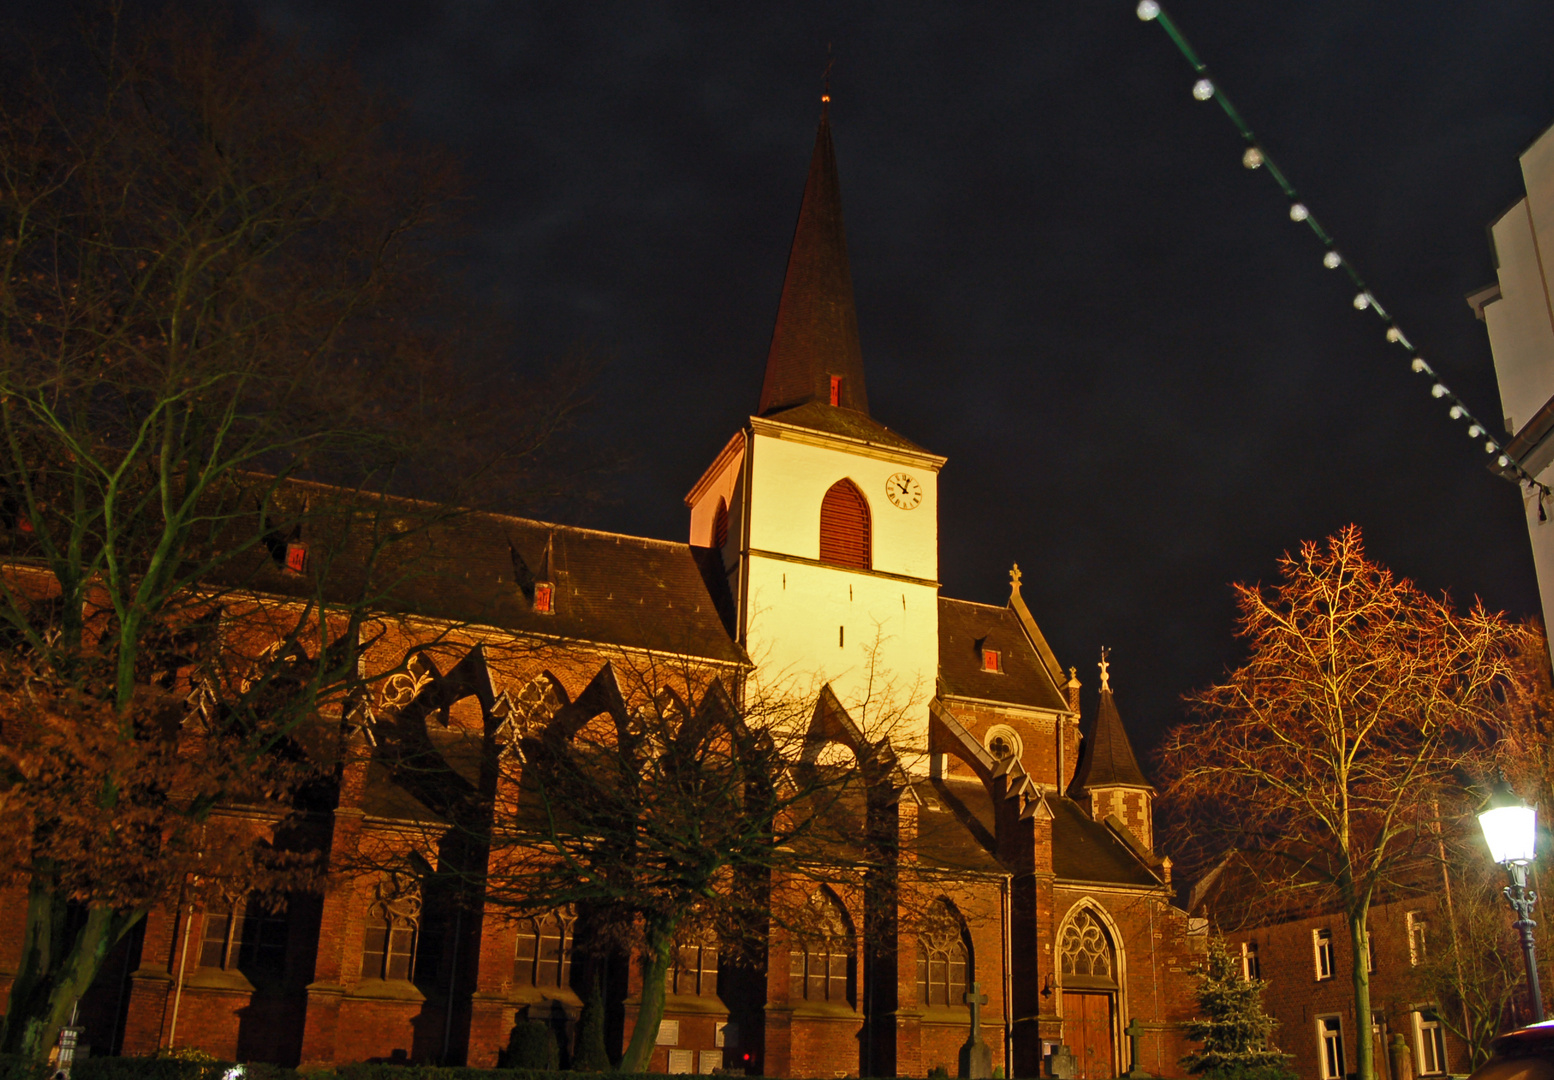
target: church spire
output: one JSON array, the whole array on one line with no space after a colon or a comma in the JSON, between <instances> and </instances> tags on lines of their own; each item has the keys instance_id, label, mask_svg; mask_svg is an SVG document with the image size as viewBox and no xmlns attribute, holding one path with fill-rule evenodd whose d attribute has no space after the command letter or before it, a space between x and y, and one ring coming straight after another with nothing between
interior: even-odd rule
<instances>
[{"instance_id":1,"label":"church spire","mask_svg":"<svg viewBox=\"0 0 1554 1080\"><path fill-rule=\"evenodd\" d=\"M758 409L760 416L814 401L868 413L852 285L847 253L835 156L828 117L829 93L825 94L821 118L787 268Z\"/></svg>"},{"instance_id":2,"label":"church spire","mask_svg":"<svg viewBox=\"0 0 1554 1080\"><path fill-rule=\"evenodd\" d=\"M1116 787L1152 788L1138 764L1120 717L1109 682L1109 650L1102 649L1100 665L1101 684L1098 708L1095 721L1082 749L1081 759L1071 789L1077 791Z\"/></svg>"}]
</instances>

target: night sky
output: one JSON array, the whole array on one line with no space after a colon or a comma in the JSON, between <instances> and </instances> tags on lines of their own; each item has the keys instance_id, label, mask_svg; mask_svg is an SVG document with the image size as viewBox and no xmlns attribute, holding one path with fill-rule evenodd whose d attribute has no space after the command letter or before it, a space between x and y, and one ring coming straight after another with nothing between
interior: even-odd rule
<instances>
[{"instance_id":1,"label":"night sky","mask_svg":"<svg viewBox=\"0 0 1554 1080\"><path fill-rule=\"evenodd\" d=\"M605 360L584 434L625 459L600 502L570 520L646 536L685 539L684 494L755 405L814 132L828 44L834 47L833 120L872 415L949 461L941 476L941 578L948 596L1002 604L1011 561L1022 565L1025 596L1063 665L1078 665L1092 712L1099 647L1111 646L1117 703L1142 755L1183 712L1181 694L1217 678L1238 655L1229 582L1273 579L1279 553L1356 521L1372 555L1427 587L1523 616L1538 604L1518 491L1485 471L1484 456L1365 313L1266 175L1241 167L1241 141L1217 106L1191 98L1192 74L1159 26L1138 21L1132 0L1073 3L391 3L342 0L259 0L247 7L272 29L352 57L370 82L405 100L414 134L450 145L469 174L470 285L489 292L515 325L514 364L533 365L580 347ZM1554 118L1554 5L1542 0L1479 3L1173 0L1169 10L1269 149L1421 351L1486 421L1500 417L1486 335L1462 297L1495 277L1484 226L1523 193L1517 156Z\"/></svg>"}]
</instances>

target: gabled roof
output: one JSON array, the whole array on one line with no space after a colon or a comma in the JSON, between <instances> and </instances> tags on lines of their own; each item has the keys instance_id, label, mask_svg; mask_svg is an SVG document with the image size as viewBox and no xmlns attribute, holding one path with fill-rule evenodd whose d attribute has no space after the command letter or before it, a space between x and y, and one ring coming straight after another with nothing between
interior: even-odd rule
<instances>
[{"instance_id":1,"label":"gabled roof","mask_svg":"<svg viewBox=\"0 0 1554 1080\"><path fill-rule=\"evenodd\" d=\"M1012 609L939 597L939 674L944 694L1066 712L1068 706L1029 639L1016 613ZM983 671L984 649L998 650L1001 672Z\"/></svg>"},{"instance_id":2,"label":"gabled roof","mask_svg":"<svg viewBox=\"0 0 1554 1080\"><path fill-rule=\"evenodd\" d=\"M874 446L942 459L864 414L853 410L831 406L824 401L811 401L794 407L778 409L764 416L763 419L857 440Z\"/></svg>"},{"instance_id":3,"label":"gabled roof","mask_svg":"<svg viewBox=\"0 0 1554 1080\"><path fill-rule=\"evenodd\" d=\"M1093 821L1077 803L1067 798L1053 798L1048 800L1053 810L1053 871L1058 880L1092 882L1140 886L1157 886L1161 881L1127 845L1103 823Z\"/></svg>"},{"instance_id":4,"label":"gabled roof","mask_svg":"<svg viewBox=\"0 0 1554 1080\"><path fill-rule=\"evenodd\" d=\"M1103 685L1096 717L1084 742L1081 758L1071 788L1075 792L1093 788L1119 786L1152 789L1139 766L1117 710L1111 690Z\"/></svg>"},{"instance_id":5,"label":"gabled roof","mask_svg":"<svg viewBox=\"0 0 1554 1080\"><path fill-rule=\"evenodd\" d=\"M829 407L831 376L842 376L839 406L867 415L868 408L836 166L827 112L823 109L791 250L758 409L760 416L815 400Z\"/></svg>"}]
</instances>

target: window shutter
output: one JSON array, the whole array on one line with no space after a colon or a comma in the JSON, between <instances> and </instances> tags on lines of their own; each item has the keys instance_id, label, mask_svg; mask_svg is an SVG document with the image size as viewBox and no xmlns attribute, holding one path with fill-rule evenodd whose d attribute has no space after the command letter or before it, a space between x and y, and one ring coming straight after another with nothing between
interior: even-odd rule
<instances>
[{"instance_id":1,"label":"window shutter","mask_svg":"<svg viewBox=\"0 0 1554 1080\"><path fill-rule=\"evenodd\" d=\"M820 519L820 561L862 569L871 569L871 541L869 508L863 494L850 480L840 480L826 492L822 503Z\"/></svg>"}]
</instances>

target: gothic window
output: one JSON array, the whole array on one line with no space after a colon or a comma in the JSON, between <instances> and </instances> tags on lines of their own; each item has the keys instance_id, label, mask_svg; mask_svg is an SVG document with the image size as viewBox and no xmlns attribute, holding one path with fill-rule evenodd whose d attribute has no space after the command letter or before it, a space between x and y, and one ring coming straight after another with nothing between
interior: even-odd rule
<instances>
[{"instance_id":1,"label":"gothic window","mask_svg":"<svg viewBox=\"0 0 1554 1080\"><path fill-rule=\"evenodd\" d=\"M863 493L849 480L843 479L834 484L826 493L822 502L820 518L820 561L833 564L867 570L871 568L871 537L869 508Z\"/></svg>"},{"instance_id":2,"label":"gothic window","mask_svg":"<svg viewBox=\"0 0 1554 1080\"><path fill-rule=\"evenodd\" d=\"M493 707L492 714L502 721L497 732L498 740L512 745L544 724L563 706L562 698L554 679L549 674L543 674L527 683L515 696L504 691Z\"/></svg>"},{"instance_id":3,"label":"gothic window","mask_svg":"<svg viewBox=\"0 0 1554 1080\"><path fill-rule=\"evenodd\" d=\"M809 905L812 925L805 941L796 941L790 952L790 998L795 1001L803 1000L851 1005L854 1001L856 961L854 938L849 927L845 911L830 891L822 890L811 895Z\"/></svg>"},{"instance_id":4,"label":"gothic window","mask_svg":"<svg viewBox=\"0 0 1554 1080\"><path fill-rule=\"evenodd\" d=\"M1011 728L1005 725L994 725L985 735L984 744L990 755L997 761L1019 757L1023 749L1023 744L1018 734Z\"/></svg>"},{"instance_id":5,"label":"gothic window","mask_svg":"<svg viewBox=\"0 0 1554 1080\"><path fill-rule=\"evenodd\" d=\"M407 875L394 874L377 885L373 902L369 906L364 940L362 977L372 979L410 980L413 976L416 941L420 928L422 902L419 882Z\"/></svg>"},{"instance_id":6,"label":"gothic window","mask_svg":"<svg viewBox=\"0 0 1554 1080\"><path fill-rule=\"evenodd\" d=\"M253 899L238 902L225 910L206 912L198 962L199 967L242 971L245 975L275 978L284 973L287 935L287 918L284 908L272 911Z\"/></svg>"},{"instance_id":7,"label":"gothic window","mask_svg":"<svg viewBox=\"0 0 1554 1080\"><path fill-rule=\"evenodd\" d=\"M717 996L718 953L719 947L715 937L709 936L696 943L678 945L675 950L674 957L665 975L666 992L679 995L713 997Z\"/></svg>"},{"instance_id":8,"label":"gothic window","mask_svg":"<svg viewBox=\"0 0 1554 1080\"><path fill-rule=\"evenodd\" d=\"M973 968L969 935L961 921L945 900L939 900L932 906L920 925L918 932L917 978L920 1003L929 1006L966 1007L965 997Z\"/></svg>"},{"instance_id":9,"label":"gothic window","mask_svg":"<svg viewBox=\"0 0 1554 1080\"><path fill-rule=\"evenodd\" d=\"M519 921L513 980L515 985L556 988L564 988L570 985L574 930L576 918L569 908L562 911Z\"/></svg>"},{"instance_id":10,"label":"gothic window","mask_svg":"<svg viewBox=\"0 0 1554 1080\"><path fill-rule=\"evenodd\" d=\"M1059 941L1061 971L1065 987L1114 987L1117 983L1115 957L1112 943L1098 918L1090 910L1082 910L1064 928Z\"/></svg>"}]
</instances>

